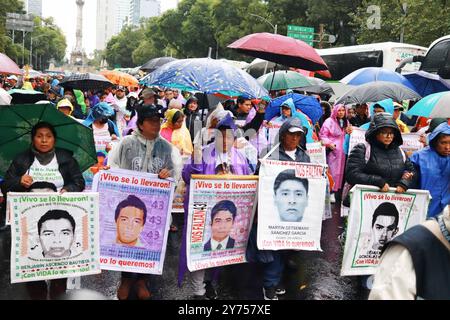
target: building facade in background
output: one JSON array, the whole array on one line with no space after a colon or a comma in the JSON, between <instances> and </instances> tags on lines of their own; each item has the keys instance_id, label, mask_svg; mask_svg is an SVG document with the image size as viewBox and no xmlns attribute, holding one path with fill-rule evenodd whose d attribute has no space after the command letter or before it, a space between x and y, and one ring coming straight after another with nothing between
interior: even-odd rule
<instances>
[{"instance_id":1,"label":"building facade in background","mask_svg":"<svg viewBox=\"0 0 450 320\"><path fill-rule=\"evenodd\" d=\"M160 1L156 0L129 0L130 4L129 18L130 24L135 25L139 25L140 20L143 18L147 18L159 16L161 13L161 8Z\"/></svg>"},{"instance_id":2,"label":"building facade in background","mask_svg":"<svg viewBox=\"0 0 450 320\"><path fill-rule=\"evenodd\" d=\"M96 31L96 50L104 50L108 41L116 34L116 23L115 25L116 17L116 8L117 0L97 0L97 8Z\"/></svg>"},{"instance_id":3,"label":"building facade in background","mask_svg":"<svg viewBox=\"0 0 450 320\"><path fill-rule=\"evenodd\" d=\"M22 0L22 1L24 4L24 8L27 14L32 14L36 16L42 17L42 0Z\"/></svg>"}]
</instances>

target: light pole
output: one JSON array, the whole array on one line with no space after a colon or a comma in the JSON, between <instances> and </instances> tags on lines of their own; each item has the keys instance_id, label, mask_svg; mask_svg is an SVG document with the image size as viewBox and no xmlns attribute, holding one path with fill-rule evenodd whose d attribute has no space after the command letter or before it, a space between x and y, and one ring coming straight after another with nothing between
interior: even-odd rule
<instances>
[{"instance_id":1,"label":"light pole","mask_svg":"<svg viewBox=\"0 0 450 320\"><path fill-rule=\"evenodd\" d=\"M400 43L402 43L404 42L404 38L405 26L404 27L406 17L407 15L408 4L407 3L403 3L402 6L402 12L404 16L402 20L402 24L400 38Z\"/></svg>"},{"instance_id":2,"label":"light pole","mask_svg":"<svg viewBox=\"0 0 450 320\"><path fill-rule=\"evenodd\" d=\"M277 24L273 25L270 21L263 17L262 16L251 13L249 15L257 17L261 19L268 24L274 29L274 34L277 34ZM266 74L269 62L267 60L264 70L264 74Z\"/></svg>"},{"instance_id":3,"label":"light pole","mask_svg":"<svg viewBox=\"0 0 450 320\"><path fill-rule=\"evenodd\" d=\"M262 16L251 13L249 15L257 17L261 19L271 26L274 30L274 34L277 34L277 24L273 25L270 21L263 17Z\"/></svg>"}]
</instances>

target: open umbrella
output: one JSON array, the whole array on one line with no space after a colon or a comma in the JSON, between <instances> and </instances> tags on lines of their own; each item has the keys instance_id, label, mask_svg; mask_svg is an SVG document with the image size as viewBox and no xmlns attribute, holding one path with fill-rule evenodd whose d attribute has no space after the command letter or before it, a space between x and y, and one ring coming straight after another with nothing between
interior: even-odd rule
<instances>
[{"instance_id":1,"label":"open umbrella","mask_svg":"<svg viewBox=\"0 0 450 320\"><path fill-rule=\"evenodd\" d=\"M221 94L225 96L234 97L244 95L253 98L268 97L268 92L256 80L244 71L224 62L207 58L196 58L192 59L184 59L171 62L164 65L142 79L139 83L149 86L161 86L171 88L176 88L180 90L202 92L208 94Z\"/></svg>"},{"instance_id":2,"label":"open umbrella","mask_svg":"<svg viewBox=\"0 0 450 320\"><path fill-rule=\"evenodd\" d=\"M411 115L422 116L428 118L450 118L450 92L441 92L426 96L414 105L405 115Z\"/></svg>"},{"instance_id":3,"label":"open umbrella","mask_svg":"<svg viewBox=\"0 0 450 320\"><path fill-rule=\"evenodd\" d=\"M6 54L0 53L0 74L9 74L22 75L22 71L21 70L14 61L10 59Z\"/></svg>"},{"instance_id":4,"label":"open umbrella","mask_svg":"<svg viewBox=\"0 0 450 320\"><path fill-rule=\"evenodd\" d=\"M46 95L42 92L33 90L13 89L7 92L12 96L12 99L11 104L31 104L35 103L39 101L46 100Z\"/></svg>"},{"instance_id":5,"label":"open umbrella","mask_svg":"<svg viewBox=\"0 0 450 320\"><path fill-rule=\"evenodd\" d=\"M336 101L336 104L359 104L379 101L390 98L398 102L405 100L416 100L421 98L420 95L411 89L401 84L391 82L379 81L375 81L363 85L357 86L351 89Z\"/></svg>"},{"instance_id":6,"label":"open umbrella","mask_svg":"<svg viewBox=\"0 0 450 320\"><path fill-rule=\"evenodd\" d=\"M280 115L280 108L283 103L287 100L291 98L293 99L295 107L309 117L313 123L317 122L323 114L323 111L321 106L317 99L313 97L294 93L291 93L272 100L268 106L266 110L265 116L265 120L270 121L274 117Z\"/></svg>"},{"instance_id":7,"label":"open umbrella","mask_svg":"<svg viewBox=\"0 0 450 320\"><path fill-rule=\"evenodd\" d=\"M297 72L291 71L278 71L269 73L260 77L257 80L262 86L268 90L282 90L296 88L302 86L310 86L311 84L306 77Z\"/></svg>"},{"instance_id":8,"label":"open umbrella","mask_svg":"<svg viewBox=\"0 0 450 320\"><path fill-rule=\"evenodd\" d=\"M171 57L158 57L160 58L155 58L150 60L143 65L142 65L140 69L143 71L148 72L152 72L156 70L158 68L162 66L167 63L178 60L178 59Z\"/></svg>"},{"instance_id":9,"label":"open umbrella","mask_svg":"<svg viewBox=\"0 0 450 320\"><path fill-rule=\"evenodd\" d=\"M258 58L259 58L279 64L311 71L326 70L328 69L327 65L314 48L310 46L303 41L281 35L266 33L255 33L246 36L229 45L228 47L236 50L241 53Z\"/></svg>"},{"instance_id":10,"label":"open umbrella","mask_svg":"<svg viewBox=\"0 0 450 320\"><path fill-rule=\"evenodd\" d=\"M3 176L16 155L26 150L31 144L31 130L34 125L41 121L46 121L54 126L57 134L56 147L60 147L72 151L75 158L80 166L81 171L84 171L97 162L95 147L92 130L70 117L68 117L59 111L51 104L26 104L22 105L0 106L0 130L2 133L0 136L0 176Z\"/></svg>"},{"instance_id":11,"label":"open umbrella","mask_svg":"<svg viewBox=\"0 0 450 320\"><path fill-rule=\"evenodd\" d=\"M334 95L335 93L333 89L330 84L329 84L325 81L324 80L312 77L307 77L307 80L312 84L308 86L302 86L295 88L295 89L306 92L316 94L321 94Z\"/></svg>"},{"instance_id":12,"label":"open umbrella","mask_svg":"<svg viewBox=\"0 0 450 320\"><path fill-rule=\"evenodd\" d=\"M416 92L417 92L424 97L428 95L436 93L450 90L450 84L443 79L439 75L420 70L422 71L413 72L413 73L404 74L404 77L410 81L414 87Z\"/></svg>"},{"instance_id":13,"label":"open umbrella","mask_svg":"<svg viewBox=\"0 0 450 320\"><path fill-rule=\"evenodd\" d=\"M117 71L113 71L105 70L100 72L101 76L102 75L114 84L123 86L128 87L134 86L138 86L138 81L136 78L129 74L123 72Z\"/></svg>"},{"instance_id":14,"label":"open umbrella","mask_svg":"<svg viewBox=\"0 0 450 320\"><path fill-rule=\"evenodd\" d=\"M394 71L388 69L376 67L367 67L356 70L345 77L339 82L350 85L360 85L368 83L377 81L381 81L397 83L401 84L413 90L415 90L414 86L402 75Z\"/></svg>"},{"instance_id":15,"label":"open umbrella","mask_svg":"<svg viewBox=\"0 0 450 320\"><path fill-rule=\"evenodd\" d=\"M82 91L93 90L100 90L108 88L114 85L102 75L95 74L91 73L83 73L81 74L73 74L63 79L59 84L61 86L65 88L74 89L78 89Z\"/></svg>"}]
</instances>

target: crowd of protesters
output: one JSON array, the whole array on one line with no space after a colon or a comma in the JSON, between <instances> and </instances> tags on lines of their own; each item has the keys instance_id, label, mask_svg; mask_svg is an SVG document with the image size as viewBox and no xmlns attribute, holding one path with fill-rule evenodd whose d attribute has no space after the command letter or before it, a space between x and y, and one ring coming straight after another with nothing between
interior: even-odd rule
<instances>
[{"instance_id":1,"label":"crowd of protesters","mask_svg":"<svg viewBox=\"0 0 450 320\"><path fill-rule=\"evenodd\" d=\"M378 187L381 192L388 192L391 187L399 194L411 188L428 190L432 197L428 212L428 219L438 218L450 202L450 127L447 119L411 119L402 114L404 106L389 99L370 104L345 105L339 104L332 106L327 97L313 95L323 110L321 118L315 123L289 99L280 106L279 115L265 121L266 108L270 101L243 96L223 101L217 105L201 104L205 96L170 88L113 86L104 90L74 90L61 87L62 76L22 80L14 75L2 79L2 87L7 91L15 88L40 91L46 95L46 100L67 116L72 117L92 129L97 153L103 162L102 169L117 168L157 174L161 179L172 177L177 181L181 179L186 183L185 211L178 280L181 286L187 273L186 256L186 224L190 182L192 174L239 175L258 175L260 157L276 155L279 161L310 162L306 147L306 142L320 142L326 149L326 158L329 169L331 199L338 204L346 199L345 185L365 184ZM8 191L26 191L35 188L32 177L28 174L30 167L39 166L51 169L58 168L62 175L49 182L68 192L84 190L84 182L71 157L62 150L54 148L54 141L58 138L50 125L44 123L36 126L33 132L33 145L27 153L17 157L3 179L2 190L5 197ZM250 240L247 254L249 262L264 264L263 295L266 300L275 300L286 292L281 280L288 253L275 251L261 252ZM189 281L194 299L216 299L218 295L216 282L220 274L220 267L188 273ZM127 299L133 287L137 290L139 300L151 298L146 275L123 272L117 295L122 300ZM421 141L428 146L409 157L399 148L403 144L401 133L421 132ZM385 297L383 292L389 292L388 297L396 297L395 293L383 287L382 281L389 282L394 266L384 266L384 275L376 279L372 297ZM348 150L348 141L353 128L366 128L366 144L358 144L352 150ZM36 283L29 286L30 296L36 299L45 298L46 283ZM401 238L387 252L390 256L395 249L401 256L410 243ZM50 286L52 299L66 287L55 280ZM281 127L276 141L271 141L269 131L274 124ZM42 139L50 139L53 143L50 149L42 150ZM249 238L255 237L257 222L256 218ZM272 92L272 98L283 96L287 92ZM420 288L426 296L432 288ZM444 221L447 229L450 225L448 216ZM395 257L389 262L394 265Z\"/></svg>"}]
</instances>

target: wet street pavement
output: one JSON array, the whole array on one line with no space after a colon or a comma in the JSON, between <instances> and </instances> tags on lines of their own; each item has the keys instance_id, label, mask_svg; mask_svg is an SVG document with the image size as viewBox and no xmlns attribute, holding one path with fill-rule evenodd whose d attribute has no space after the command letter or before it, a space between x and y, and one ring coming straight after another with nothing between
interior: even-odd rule
<instances>
[{"instance_id":1,"label":"wet street pavement","mask_svg":"<svg viewBox=\"0 0 450 320\"><path fill-rule=\"evenodd\" d=\"M357 277L343 277L339 276L343 249L337 237L342 231L342 222L336 206L333 211L333 218L323 222L322 237L321 242L323 252L308 252L304 251L292 253L284 273L283 282L287 292L279 299L326 300L350 300L361 299L358 289ZM181 242L181 232L183 220L182 214L174 214L174 222L179 228L179 232L171 232L169 236L163 276L150 276L149 287L152 293L152 300L178 300L189 299L191 294L186 279L182 288L178 288L177 284L178 262L178 255ZM232 299L243 300L263 300L262 287L262 269L260 265L247 263L225 267L221 273L218 288L219 299L228 300ZM0 300L12 300L29 299L26 289L24 284L10 284L10 247L10 232L0 232ZM116 293L120 280L120 272L103 271L99 275L81 277L81 288L93 290L100 293L107 299L116 299ZM132 294L130 299L134 298Z\"/></svg>"}]
</instances>

